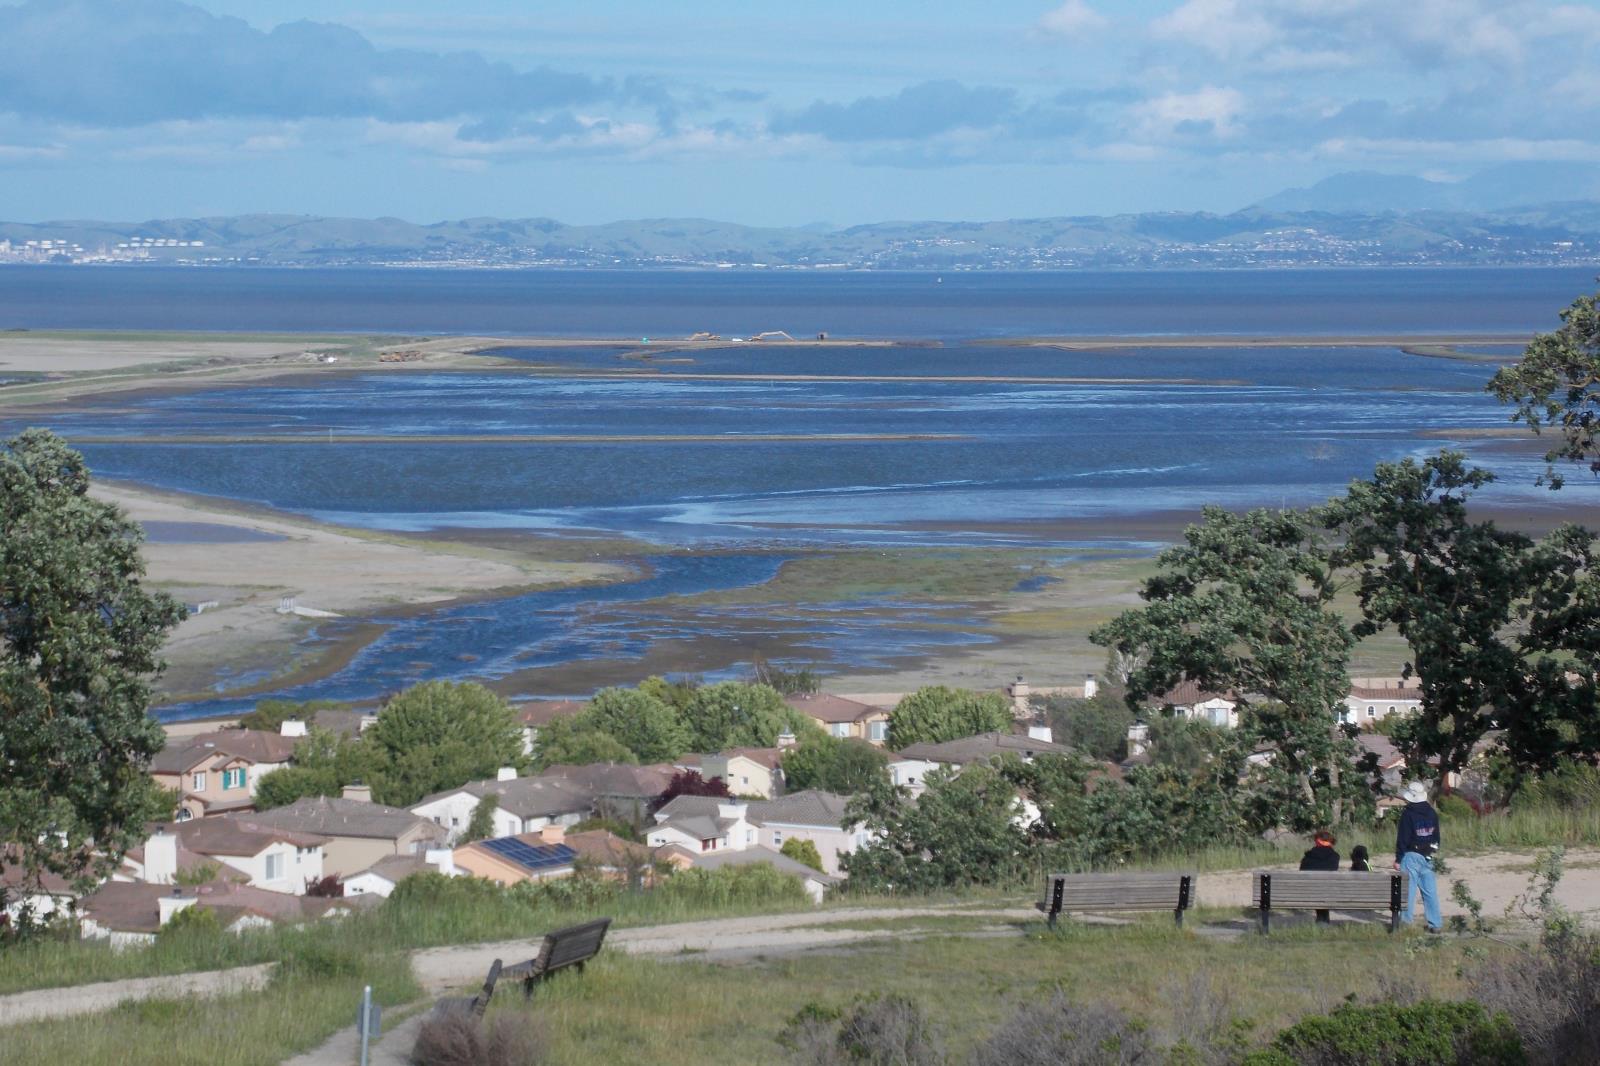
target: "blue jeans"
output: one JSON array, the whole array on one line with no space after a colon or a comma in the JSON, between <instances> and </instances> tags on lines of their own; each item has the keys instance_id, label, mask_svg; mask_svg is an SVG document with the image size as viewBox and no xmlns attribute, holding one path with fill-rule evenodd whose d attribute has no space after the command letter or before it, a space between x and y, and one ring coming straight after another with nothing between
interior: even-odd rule
<instances>
[{"instance_id":1,"label":"blue jeans","mask_svg":"<svg viewBox=\"0 0 1600 1066\"><path fill-rule=\"evenodd\" d=\"M1442 928L1442 919L1436 879L1431 860L1420 853L1410 852L1401 859L1401 868L1409 877L1409 886L1401 919L1402 923L1410 923L1416 894L1420 891L1422 898L1425 919L1429 928L1436 931Z\"/></svg>"}]
</instances>

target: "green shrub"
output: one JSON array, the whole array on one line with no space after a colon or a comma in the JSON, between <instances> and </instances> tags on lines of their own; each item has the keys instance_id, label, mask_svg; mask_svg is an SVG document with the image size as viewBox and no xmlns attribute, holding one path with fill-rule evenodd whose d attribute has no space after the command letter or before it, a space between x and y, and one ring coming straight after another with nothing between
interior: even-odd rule
<instances>
[{"instance_id":1,"label":"green shrub","mask_svg":"<svg viewBox=\"0 0 1600 1066\"><path fill-rule=\"evenodd\" d=\"M1441 817L1460 821L1464 821L1477 817L1477 813L1468 801L1457 795L1450 794L1439 797L1435 804L1436 810Z\"/></svg>"},{"instance_id":2,"label":"green shrub","mask_svg":"<svg viewBox=\"0 0 1600 1066\"><path fill-rule=\"evenodd\" d=\"M1522 1066L1526 1061L1521 1040L1504 1014L1489 1015L1481 1005L1471 1002L1445 1002L1424 1000L1410 1005L1382 1004L1341 1006L1330 1014L1305 1018L1277 1036L1271 1047L1245 1057L1244 1066Z\"/></svg>"},{"instance_id":3,"label":"green shrub","mask_svg":"<svg viewBox=\"0 0 1600 1066\"><path fill-rule=\"evenodd\" d=\"M810 1003L797 1014L779 1035L779 1043L790 1051L791 1060L799 1066L846 1066L853 1063L868 1066L937 1066L945 1061L937 1031L918 1004L899 995L888 995L859 1003L848 1012Z\"/></svg>"},{"instance_id":4,"label":"green shrub","mask_svg":"<svg viewBox=\"0 0 1600 1066\"><path fill-rule=\"evenodd\" d=\"M202 908L196 904L176 911L157 933L158 939L165 942L185 938L208 938L220 935L222 931L221 923L215 911L208 908Z\"/></svg>"},{"instance_id":5,"label":"green shrub","mask_svg":"<svg viewBox=\"0 0 1600 1066\"><path fill-rule=\"evenodd\" d=\"M687 905L711 906L780 903L802 903L809 900L800 878L780 872L768 863L756 863L711 870L692 868L673 874L655 891L674 902Z\"/></svg>"},{"instance_id":6,"label":"green shrub","mask_svg":"<svg viewBox=\"0 0 1600 1066\"><path fill-rule=\"evenodd\" d=\"M792 837L784 841L780 849L781 854L789 858L806 865L820 872L824 871L824 865L815 843L811 840Z\"/></svg>"}]
</instances>

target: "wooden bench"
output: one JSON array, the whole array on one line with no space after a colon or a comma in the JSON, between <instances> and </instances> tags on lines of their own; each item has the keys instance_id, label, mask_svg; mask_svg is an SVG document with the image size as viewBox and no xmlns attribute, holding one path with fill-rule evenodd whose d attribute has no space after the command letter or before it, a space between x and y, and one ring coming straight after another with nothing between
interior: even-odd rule
<instances>
[{"instance_id":1,"label":"wooden bench","mask_svg":"<svg viewBox=\"0 0 1600 1066\"><path fill-rule=\"evenodd\" d=\"M1270 915L1273 910L1343 910L1390 911L1390 933L1396 930L1408 888L1406 875L1400 872L1306 871L1256 871L1252 876L1252 907L1258 910L1261 932L1270 934Z\"/></svg>"},{"instance_id":2,"label":"wooden bench","mask_svg":"<svg viewBox=\"0 0 1600 1066\"><path fill-rule=\"evenodd\" d=\"M562 969L574 966L580 973L585 963L599 953L610 924L610 917L550 932L544 937L539 952L533 959L506 967L500 959L495 959L480 993L471 1000L470 1010L479 1017L483 1016L493 996L497 983L502 976L515 977L522 979L525 997L531 997L537 984Z\"/></svg>"},{"instance_id":3,"label":"wooden bench","mask_svg":"<svg viewBox=\"0 0 1600 1066\"><path fill-rule=\"evenodd\" d=\"M1104 874L1051 874L1046 877L1043 899L1036 906L1047 915L1050 927L1055 928L1059 914L1072 911L1096 912L1171 910L1178 925L1183 925L1184 912L1195 904L1197 879L1194 873L1108 873Z\"/></svg>"}]
</instances>

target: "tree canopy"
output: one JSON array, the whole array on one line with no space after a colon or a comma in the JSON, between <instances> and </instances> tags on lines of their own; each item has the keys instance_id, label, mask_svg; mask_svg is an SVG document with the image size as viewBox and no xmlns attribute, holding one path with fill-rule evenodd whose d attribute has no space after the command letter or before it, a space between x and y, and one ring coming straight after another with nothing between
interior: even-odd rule
<instances>
[{"instance_id":1,"label":"tree canopy","mask_svg":"<svg viewBox=\"0 0 1600 1066\"><path fill-rule=\"evenodd\" d=\"M983 693L943 686L927 686L903 697L891 713L888 729L889 741L898 750L917 743L939 743L988 732L1009 731L1013 718L1010 700L998 693Z\"/></svg>"},{"instance_id":2,"label":"tree canopy","mask_svg":"<svg viewBox=\"0 0 1600 1066\"><path fill-rule=\"evenodd\" d=\"M784 755L782 766L786 788L790 791L816 789L847 795L866 790L876 783L887 780L887 754L879 748L859 739L838 739L820 733L810 736Z\"/></svg>"},{"instance_id":3,"label":"tree canopy","mask_svg":"<svg viewBox=\"0 0 1600 1066\"><path fill-rule=\"evenodd\" d=\"M1341 820L1344 796L1339 774L1354 758L1353 741L1337 726L1348 689L1348 661L1353 635L1331 603L1337 590L1333 562L1306 515L1296 512L1257 510L1239 516L1218 507L1206 507L1203 522L1185 529L1185 543L1160 554L1157 574L1145 582L1140 594L1149 606L1129 611L1090 634L1093 641L1112 647L1142 663L1127 680L1129 701L1137 704L1188 679L1208 691L1227 692L1240 707L1240 742L1269 745L1274 753L1270 766L1259 768L1257 787L1276 785L1285 824L1302 829Z\"/></svg>"},{"instance_id":4,"label":"tree canopy","mask_svg":"<svg viewBox=\"0 0 1600 1066\"><path fill-rule=\"evenodd\" d=\"M183 606L168 596L142 587L141 530L114 506L89 496L90 475L82 456L48 431L31 429L7 441L0 455L0 661L0 830L0 839L23 872L24 888L37 884L46 872L85 882L108 873L141 835L148 818L169 814L147 771L150 759L164 744L163 732L148 714L152 680L164 666L158 654L167 634L186 615Z\"/></svg>"},{"instance_id":5,"label":"tree canopy","mask_svg":"<svg viewBox=\"0 0 1600 1066\"><path fill-rule=\"evenodd\" d=\"M507 702L480 684L431 681L416 685L391 699L362 739L380 751L383 766L375 786L375 799L398 806L409 806L428 794L470 780L493 777L500 767L520 765L523 757L521 728Z\"/></svg>"},{"instance_id":6,"label":"tree canopy","mask_svg":"<svg viewBox=\"0 0 1600 1066\"><path fill-rule=\"evenodd\" d=\"M1494 479L1490 472L1467 466L1462 453L1443 451L1420 462L1413 459L1379 464L1372 479L1353 481L1346 496L1329 501L1318 513L1325 526L1344 538L1334 561L1355 570L1357 595L1365 618L1354 629L1363 638L1391 626L1408 643L1411 659L1408 670L1418 676L1422 710L1396 727L1393 739L1419 773L1429 757L1437 759L1435 771L1441 782L1465 767L1476 745L1511 707L1511 693L1524 682L1523 661L1507 634L1525 591L1536 578L1536 561L1529 538L1468 517L1467 498Z\"/></svg>"},{"instance_id":7,"label":"tree canopy","mask_svg":"<svg viewBox=\"0 0 1600 1066\"><path fill-rule=\"evenodd\" d=\"M1560 488L1564 479L1554 465L1559 461L1593 461L1600 457L1595 438L1600 422L1600 309L1597 296L1582 296L1561 313L1561 328L1535 337L1519 361L1498 371L1486 387L1504 403L1516 405L1511 420L1525 422L1536 434L1552 427L1558 436L1544 457L1549 465L1544 480L1553 488Z\"/></svg>"},{"instance_id":8,"label":"tree canopy","mask_svg":"<svg viewBox=\"0 0 1600 1066\"><path fill-rule=\"evenodd\" d=\"M689 732L691 749L698 752L715 753L734 747L773 747L780 734L786 731L799 735L816 728L810 719L789 707L777 691L765 685L730 681L699 687L684 709L684 718Z\"/></svg>"},{"instance_id":9,"label":"tree canopy","mask_svg":"<svg viewBox=\"0 0 1600 1066\"><path fill-rule=\"evenodd\" d=\"M640 689L606 688L596 694L579 717L578 727L605 733L623 745L643 764L677 759L689 748L690 732L675 708L663 700Z\"/></svg>"}]
</instances>

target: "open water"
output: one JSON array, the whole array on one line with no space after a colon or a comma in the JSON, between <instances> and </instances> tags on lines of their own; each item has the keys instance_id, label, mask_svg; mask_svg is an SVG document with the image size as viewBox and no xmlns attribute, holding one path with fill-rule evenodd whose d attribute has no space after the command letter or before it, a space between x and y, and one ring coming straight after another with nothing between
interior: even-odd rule
<instances>
[{"instance_id":1,"label":"open water","mask_svg":"<svg viewBox=\"0 0 1600 1066\"><path fill-rule=\"evenodd\" d=\"M1203 504L1297 506L1320 501L1380 461L1457 445L1502 476L1487 498L1522 507L1593 508L1600 485L1576 475L1558 497L1531 484L1541 465L1532 453L1465 432L1505 424L1506 412L1482 391L1492 366L1405 354L1398 348L1331 348L1316 342L1333 334L1499 333L1554 328L1557 311L1594 284L1587 270L1436 270L1079 274L694 274L0 268L0 327L679 336L704 328L732 336L767 329L915 339L940 346L764 349L749 345L645 363L604 348L507 352L575 374L385 373L102 400L44 420L66 435L329 434L335 444L84 444L96 474L264 504L351 525L400 531L468 527L608 534L720 551L696 557L652 557L641 579L609 588L540 593L388 620L388 633L327 682L283 694L365 699L424 677L493 676L580 660L636 658L665 641L782 630L746 611L704 611L691 622L654 604L662 596L761 584L790 551L811 547L955 544L1148 549L1118 524L1153 511L1192 512ZM835 604L803 620L817 657L855 668L948 645L961 628L910 604ZM1070 352L972 343L1001 335L1158 333L1286 336L1284 346ZM937 435L938 440L759 440L761 434ZM699 380L695 373L863 376L878 380ZM163 711L169 717L230 711L248 703L225 698ZM663 376L596 380L577 371L644 368ZM693 441L593 441L606 435L700 437ZM1074 383L977 380L995 377L1071 377ZM395 438L381 443L337 443L357 433ZM475 435L470 444L428 441L435 434ZM556 435L560 442L511 441L523 434ZM0 431L24 424L6 416L0 390Z\"/></svg>"}]
</instances>

